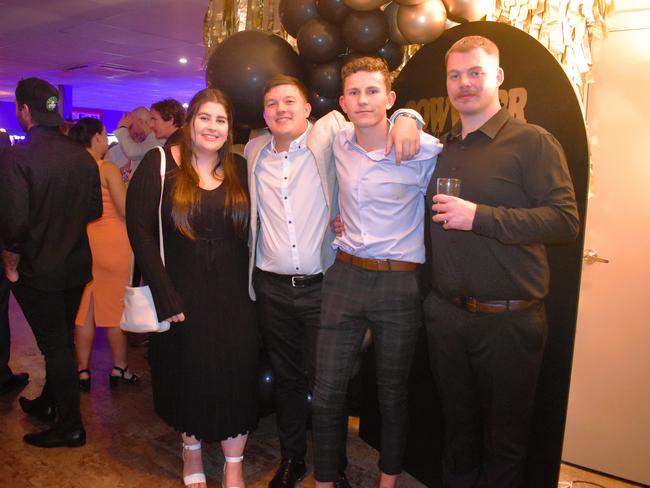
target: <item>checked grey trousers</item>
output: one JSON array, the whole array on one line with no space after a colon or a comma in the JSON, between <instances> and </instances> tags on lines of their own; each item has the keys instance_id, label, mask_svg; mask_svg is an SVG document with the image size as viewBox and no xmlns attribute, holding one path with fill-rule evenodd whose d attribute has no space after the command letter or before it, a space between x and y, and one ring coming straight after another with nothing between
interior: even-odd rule
<instances>
[{"instance_id":1,"label":"checked grey trousers","mask_svg":"<svg viewBox=\"0 0 650 488\"><path fill-rule=\"evenodd\" d=\"M345 420L345 398L355 359L361 347L363 338L369 325L372 333L376 355L376 368L379 404L381 416L381 451L379 467L385 474L397 474L401 473L408 428L408 379L421 321L421 301L418 283L418 272L370 271L337 261L325 274L322 290L321 318L316 337L316 363L314 393L312 408L313 423L315 479L324 483L337 480L341 430L339 426Z\"/></svg>"}]
</instances>

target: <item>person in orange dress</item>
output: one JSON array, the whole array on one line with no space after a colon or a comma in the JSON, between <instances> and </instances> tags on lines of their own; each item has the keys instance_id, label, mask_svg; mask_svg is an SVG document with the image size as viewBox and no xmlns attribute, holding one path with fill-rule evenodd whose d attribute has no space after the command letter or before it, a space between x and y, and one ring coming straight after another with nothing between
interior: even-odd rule
<instances>
[{"instance_id":1,"label":"person in orange dress","mask_svg":"<svg viewBox=\"0 0 650 488\"><path fill-rule=\"evenodd\" d=\"M112 388L121 383L136 384L140 378L130 371L127 365L127 339L125 333L118 327L123 309L123 295L129 279L131 263L131 251L124 218L125 212L126 189L118 167L112 162L100 159L106 154L108 147L106 131L100 120L89 118L82 118L70 129L69 136L84 146L95 159L99 167L103 205L103 213L101 218L88 224L87 230L92 256L92 268L93 280L87 284L84 290L75 322L77 326L75 333L76 354L79 372L79 386L82 391L89 391L91 382L90 373L90 359L95 332L95 327L105 327L108 341L112 353L114 365L108 379Z\"/></svg>"}]
</instances>

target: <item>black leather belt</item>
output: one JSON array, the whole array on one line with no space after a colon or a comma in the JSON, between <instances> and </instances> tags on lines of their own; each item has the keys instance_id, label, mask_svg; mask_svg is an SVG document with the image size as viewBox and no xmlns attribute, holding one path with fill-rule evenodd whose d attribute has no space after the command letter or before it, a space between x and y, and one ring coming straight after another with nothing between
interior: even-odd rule
<instances>
[{"instance_id":1,"label":"black leather belt","mask_svg":"<svg viewBox=\"0 0 650 488\"><path fill-rule=\"evenodd\" d=\"M279 274L262 270L258 268L258 272L282 282L289 283L292 287L297 288L302 288L321 282L323 279L323 273L320 273L312 275L289 275Z\"/></svg>"},{"instance_id":2,"label":"black leather belt","mask_svg":"<svg viewBox=\"0 0 650 488\"><path fill-rule=\"evenodd\" d=\"M509 311L515 311L524 310L540 302L536 299L530 300L499 300L479 301L472 297L451 297L450 301L456 305L472 313L503 313Z\"/></svg>"}]
</instances>

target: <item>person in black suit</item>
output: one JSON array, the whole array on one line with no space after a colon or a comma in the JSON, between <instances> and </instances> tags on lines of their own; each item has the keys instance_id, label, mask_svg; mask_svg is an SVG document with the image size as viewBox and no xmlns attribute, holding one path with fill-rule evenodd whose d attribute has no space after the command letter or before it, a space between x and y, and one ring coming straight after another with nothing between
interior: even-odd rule
<instances>
[{"instance_id":1,"label":"person in black suit","mask_svg":"<svg viewBox=\"0 0 650 488\"><path fill-rule=\"evenodd\" d=\"M7 277L13 282L12 290L32 329L39 347L45 358L46 380L42 394L34 400L19 398L21 407L25 412L45 421L55 421L53 426L41 432L24 435L24 442L39 447L74 447L85 445L85 434L79 409L79 390L73 351L72 330L83 287L91 278L91 256L86 233L86 224L102 215L102 205L99 174L96 163L86 150L60 132L59 127L63 121L57 110L59 93L47 81L36 78L27 78L19 82L16 89L16 115L21 126L27 133L27 142L11 148L3 157L0 179L0 235L4 244L3 258Z\"/></svg>"}]
</instances>

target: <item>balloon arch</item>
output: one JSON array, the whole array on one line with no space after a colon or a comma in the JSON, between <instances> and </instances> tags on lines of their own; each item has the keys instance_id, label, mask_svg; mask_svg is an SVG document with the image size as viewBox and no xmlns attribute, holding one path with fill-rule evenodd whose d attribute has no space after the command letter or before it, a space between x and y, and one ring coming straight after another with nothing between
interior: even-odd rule
<instances>
[{"instance_id":1,"label":"balloon arch","mask_svg":"<svg viewBox=\"0 0 650 488\"><path fill-rule=\"evenodd\" d=\"M313 116L318 117L337 107L340 91L340 67L347 57L359 55L375 55L385 59L391 72L400 67L408 56L404 46L433 42L450 24L447 18L459 21L472 21L484 18L493 5L493 0L438 0L396 0L384 6L386 0L280 0L278 10L282 26L287 33L296 39L297 53L292 49L291 45L280 37L272 34L254 30L238 32L226 38L211 51L206 69L206 82L225 91L232 100L237 124L243 128L257 128L264 125L261 115L261 92L266 81L273 75L283 73L299 77L309 88Z\"/></svg>"}]
</instances>

